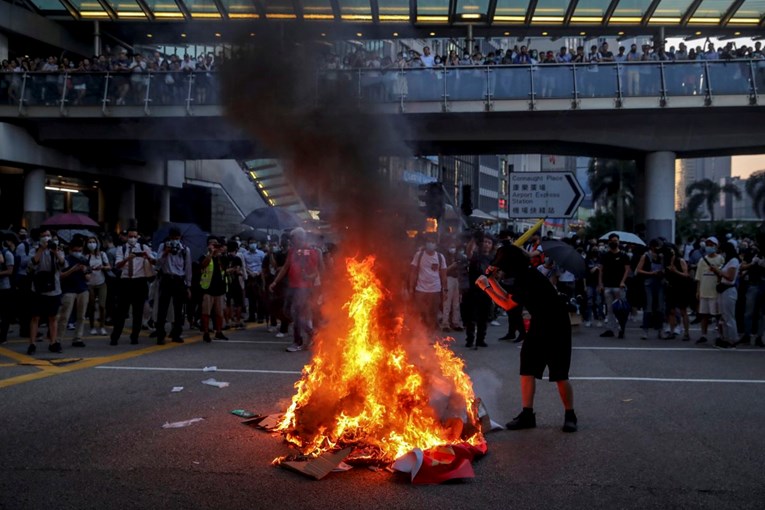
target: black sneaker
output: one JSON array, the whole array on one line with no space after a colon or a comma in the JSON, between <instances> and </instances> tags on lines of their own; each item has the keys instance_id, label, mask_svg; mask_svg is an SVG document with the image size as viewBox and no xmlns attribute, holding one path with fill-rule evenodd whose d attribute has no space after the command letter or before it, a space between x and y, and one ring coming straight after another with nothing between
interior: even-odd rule
<instances>
[{"instance_id":1,"label":"black sneaker","mask_svg":"<svg viewBox=\"0 0 765 510\"><path fill-rule=\"evenodd\" d=\"M682 338L682 341L690 341L690 337L688 333L685 333Z\"/></svg>"},{"instance_id":2,"label":"black sneaker","mask_svg":"<svg viewBox=\"0 0 765 510\"><path fill-rule=\"evenodd\" d=\"M602 333L599 336L603 338L608 338L613 337L615 336L613 331L611 330L607 330Z\"/></svg>"},{"instance_id":3,"label":"black sneaker","mask_svg":"<svg viewBox=\"0 0 765 510\"><path fill-rule=\"evenodd\" d=\"M86 347L86 345L80 340L76 340L78 341L73 341L72 346L73 347Z\"/></svg>"},{"instance_id":4,"label":"black sneaker","mask_svg":"<svg viewBox=\"0 0 765 510\"><path fill-rule=\"evenodd\" d=\"M618 333L618 339L624 339L625 335L625 332L622 328Z\"/></svg>"},{"instance_id":5,"label":"black sneaker","mask_svg":"<svg viewBox=\"0 0 765 510\"><path fill-rule=\"evenodd\" d=\"M56 353L60 353L62 352L62 348L60 343L58 342L53 342L55 343L50 344L48 348L50 352Z\"/></svg>"},{"instance_id":6,"label":"black sneaker","mask_svg":"<svg viewBox=\"0 0 765 510\"><path fill-rule=\"evenodd\" d=\"M520 343L524 341L525 340L525 336L523 335L519 335L516 339L512 340L512 343Z\"/></svg>"},{"instance_id":7,"label":"black sneaker","mask_svg":"<svg viewBox=\"0 0 765 510\"><path fill-rule=\"evenodd\" d=\"M474 343L469 341L465 344L466 349L467 348L472 348L474 347Z\"/></svg>"},{"instance_id":8,"label":"black sneaker","mask_svg":"<svg viewBox=\"0 0 765 510\"><path fill-rule=\"evenodd\" d=\"M211 343L211 338L209 334L210 333L204 333L203 336L203 341L207 343Z\"/></svg>"},{"instance_id":9,"label":"black sneaker","mask_svg":"<svg viewBox=\"0 0 765 510\"><path fill-rule=\"evenodd\" d=\"M564 432L576 432L578 427L577 426L577 418L573 410L565 410L564 423L562 430Z\"/></svg>"},{"instance_id":10,"label":"black sneaker","mask_svg":"<svg viewBox=\"0 0 765 510\"><path fill-rule=\"evenodd\" d=\"M503 341L511 341L515 339L516 337L514 333L510 333L512 334L507 334L499 338L498 340Z\"/></svg>"},{"instance_id":11,"label":"black sneaker","mask_svg":"<svg viewBox=\"0 0 765 510\"><path fill-rule=\"evenodd\" d=\"M229 340L229 338L225 336L222 332L216 332L214 338L220 340Z\"/></svg>"},{"instance_id":12,"label":"black sneaker","mask_svg":"<svg viewBox=\"0 0 765 510\"><path fill-rule=\"evenodd\" d=\"M714 347L720 349L730 349L735 348L735 346L729 342L726 341L721 339L717 339L715 342Z\"/></svg>"},{"instance_id":13,"label":"black sneaker","mask_svg":"<svg viewBox=\"0 0 765 510\"><path fill-rule=\"evenodd\" d=\"M703 344L707 342L707 338L705 336L701 336L695 343L696 344Z\"/></svg>"},{"instance_id":14,"label":"black sneaker","mask_svg":"<svg viewBox=\"0 0 765 510\"><path fill-rule=\"evenodd\" d=\"M165 345L166 343L164 339L159 339L158 337L156 344L159 345Z\"/></svg>"},{"instance_id":15,"label":"black sneaker","mask_svg":"<svg viewBox=\"0 0 765 510\"><path fill-rule=\"evenodd\" d=\"M172 340L172 342L177 343L184 343L184 342L183 338L179 337L173 337Z\"/></svg>"},{"instance_id":16,"label":"black sneaker","mask_svg":"<svg viewBox=\"0 0 765 510\"><path fill-rule=\"evenodd\" d=\"M36 351L36 345L34 344L30 344L28 347L27 351L27 355L34 355Z\"/></svg>"},{"instance_id":17,"label":"black sneaker","mask_svg":"<svg viewBox=\"0 0 765 510\"><path fill-rule=\"evenodd\" d=\"M741 339L735 344L738 346L747 346L751 344L751 336L746 334L741 337Z\"/></svg>"},{"instance_id":18,"label":"black sneaker","mask_svg":"<svg viewBox=\"0 0 765 510\"><path fill-rule=\"evenodd\" d=\"M139 342L137 338L135 339L131 339L130 342L131 345L135 345L139 343Z\"/></svg>"},{"instance_id":19,"label":"black sneaker","mask_svg":"<svg viewBox=\"0 0 765 510\"><path fill-rule=\"evenodd\" d=\"M509 430L519 430L526 429L535 428L536 426L535 414L533 412L523 411L511 421L506 424L506 428Z\"/></svg>"},{"instance_id":20,"label":"black sneaker","mask_svg":"<svg viewBox=\"0 0 765 510\"><path fill-rule=\"evenodd\" d=\"M475 344L479 347L488 347L488 344L484 341L479 341Z\"/></svg>"}]
</instances>

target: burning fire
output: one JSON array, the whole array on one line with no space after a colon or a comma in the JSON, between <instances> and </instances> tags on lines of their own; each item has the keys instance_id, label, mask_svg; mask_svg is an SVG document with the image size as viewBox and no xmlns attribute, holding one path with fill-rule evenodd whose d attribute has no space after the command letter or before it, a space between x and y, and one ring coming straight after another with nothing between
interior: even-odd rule
<instances>
[{"instance_id":1,"label":"burning fire","mask_svg":"<svg viewBox=\"0 0 765 510\"><path fill-rule=\"evenodd\" d=\"M438 344L430 346L424 338L411 338L412 333L403 327L403 318L390 313L390 296L372 271L376 259L371 256L363 260L347 259L347 272L354 293L344 307L347 312L347 323L333 334L319 333L312 360L304 367L302 378L295 385L297 392L277 429L305 455L317 456L334 448L352 446L356 449L350 458L390 462L415 448L427 449L441 445L465 442L478 445L483 442L471 380L464 371L464 363L446 347Z\"/></svg>"}]
</instances>

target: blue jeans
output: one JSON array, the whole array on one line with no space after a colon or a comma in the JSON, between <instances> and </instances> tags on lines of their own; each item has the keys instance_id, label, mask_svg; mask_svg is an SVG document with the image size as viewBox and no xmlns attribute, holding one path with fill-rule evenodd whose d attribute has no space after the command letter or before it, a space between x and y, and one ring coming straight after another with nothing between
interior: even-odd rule
<instances>
[{"instance_id":1,"label":"blue jeans","mask_svg":"<svg viewBox=\"0 0 765 510\"><path fill-rule=\"evenodd\" d=\"M646 330L652 327L660 331L665 313L665 294L664 281L658 278L652 277L646 279L644 283L646 300L644 310L642 325L642 329Z\"/></svg>"},{"instance_id":2,"label":"blue jeans","mask_svg":"<svg viewBox=\"0 0 765 510\"><path fill-rule=\"evenodd\" d=\"M603 321L603 302L602 295L595 286L587 286L587 304L585 314L585 321L591 321L593 318L597 321Z\"/></svg>"}]
</instances>

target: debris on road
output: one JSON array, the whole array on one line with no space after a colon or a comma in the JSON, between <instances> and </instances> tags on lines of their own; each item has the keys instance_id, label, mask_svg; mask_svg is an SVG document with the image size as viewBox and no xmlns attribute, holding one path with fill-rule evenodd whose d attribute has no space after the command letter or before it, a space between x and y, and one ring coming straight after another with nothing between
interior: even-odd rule
<instances>
[{"instance_id":1,"label":"debris on road","mask_svg":"<svg viewBox=\"0 0 765 510\"><path fill-rule=\"evenodd\" d=\"M258 416L254 413L241 409L236 409L231 411L231 414L244 418L250 418Z\"/></svg>"},{"instance_id":2,"label":"debris on road","mask_svg":"<svg viewBox=\"0 0 765 510\"><path fill-rule=\"evenodd\" d=\"M230 386L229 382L225 382L219 381L213 378L211 378L203 381L202 380L202 384L213 386L220 388L224 388Z\"/></svg>"},{"instance_id":3,"label":"debris on road","mask_svg":"<svg viewBox=\"0 0 765 510\"><path fill-rule=\"evenodd\" d=\"M314 459L306 461L289 461L281 462L281 466L317 480L321 479L338 467L342 462L351 452L352 448L349 447L335 452L327 452Z\"/></svg>"},{"instance_id":4,"label":"debris on road","mask_svg":"<svg viewBox=\"0 0 765 510\"><path fill-rule=\"evenodd\" d=\"M187 427L193 424L204 420L204 418L195 418L183 421L175 422L169 423L171 422L167 422L161 427L164 429L178 428L182 428Z\"/></svg>"},{"instance_id":5,"label":"debris on road","mask_svg":"<svg viewBox=\"0 0 765 510\"><path fill-rule=\"evenodd\" d=\"M217 366L206 366L201 370L204 372L213 372L217 371Z\"/></svg>"},{"instance_id":6,"label":"debris on road","mask_svg":"<svg viewBox=\"0 0 765 510\"><path fill-rule=\"evenodd\" d=\"M175 393L180 392L185 388L182 386L174 386L171 390L172 393Z\"/></svg>"}]
</instances>

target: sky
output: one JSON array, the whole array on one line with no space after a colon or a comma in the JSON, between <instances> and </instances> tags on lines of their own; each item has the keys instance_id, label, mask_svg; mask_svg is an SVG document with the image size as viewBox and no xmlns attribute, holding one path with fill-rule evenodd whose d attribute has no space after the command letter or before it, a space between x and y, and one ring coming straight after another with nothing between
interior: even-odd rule
<instances>
[{"instance_id":1,"label":"sky","mask_svg":"<svg viewBox=\"0 0 765 510\"><path fill-rule=\"evenodd\" d=\"M753 155L749 156L734 156L732 159L731 173L732 177L740 177L743 179L748 178L751 173L760 170L765 170L765 155Z\"/></svg>"}]
</instances>

